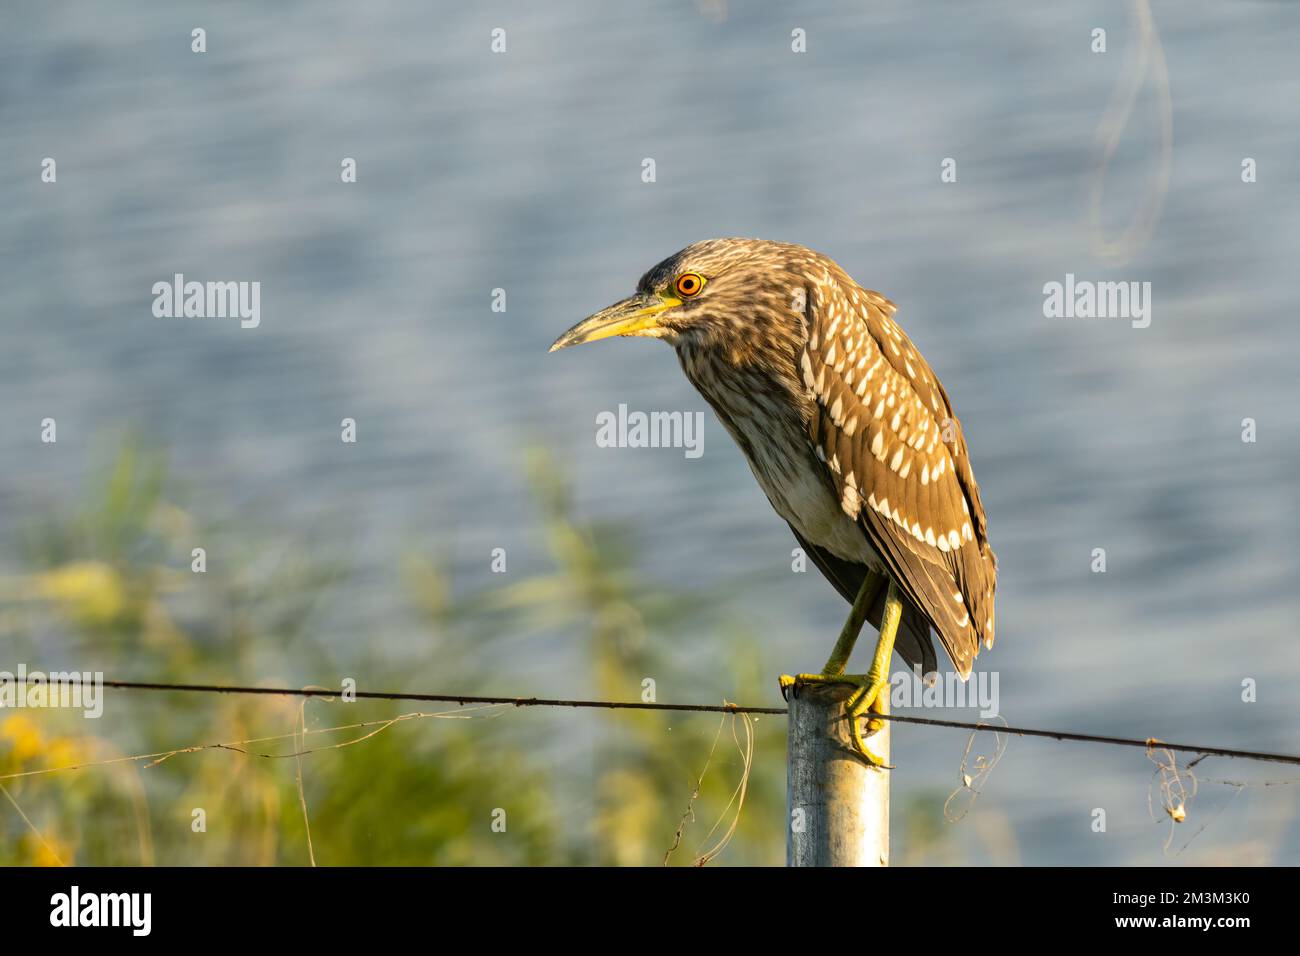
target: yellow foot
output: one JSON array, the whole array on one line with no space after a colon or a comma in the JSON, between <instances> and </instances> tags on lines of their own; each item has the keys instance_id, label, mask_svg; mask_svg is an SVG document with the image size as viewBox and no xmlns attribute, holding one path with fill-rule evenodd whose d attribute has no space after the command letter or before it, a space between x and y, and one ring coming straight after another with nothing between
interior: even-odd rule
<instances>
[{"instance_id":1,"label":"yellow foot","mask_svg":"<svg viewBox=\"0 0 1300 956\"><path fill-rule=\"evenodd\" d=\"M869 674L862 675L840 674L806 674L780 675L779 684L783 697L788 700L791 690L802 684L846 684L855 687L846 704L851 736L855 752L870 765L878 769L894 769L868 748L865 738L874 734L884 727L885 721L875 717L867 719L867 735L862 734L861 718L868 713L883 715L888 715L888 680Z\"/></svg>"}]
</instances>

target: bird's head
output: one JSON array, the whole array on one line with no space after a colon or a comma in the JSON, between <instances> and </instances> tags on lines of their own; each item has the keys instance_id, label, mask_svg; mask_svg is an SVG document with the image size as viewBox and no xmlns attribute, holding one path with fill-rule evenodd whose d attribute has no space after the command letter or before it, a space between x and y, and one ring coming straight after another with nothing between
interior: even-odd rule
<instances>
[{"instance_id":1,"label":"bird's head","mask_svg":"<svg viewBox=\"0 0 1300 956\"><path fill-rule=\"evenodd\" d=\"M732 350L757 338L784 337L801 329L809 295L810 274L822 275L823 264L836 269L831 261L800 246L752 239L729 238L703 241L690 245L654 266L640 279L636 293L579 322L556 340L550 351L614 336L659 337L678 347L686 345Z\"/></svg>"}]
</instances>

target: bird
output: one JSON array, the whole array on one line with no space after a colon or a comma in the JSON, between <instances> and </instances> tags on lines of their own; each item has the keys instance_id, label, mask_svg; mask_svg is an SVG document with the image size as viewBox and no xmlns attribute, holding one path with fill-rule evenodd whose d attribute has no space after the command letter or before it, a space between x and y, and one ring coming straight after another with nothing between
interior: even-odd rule
<instances>
[{"instance_id":1,"label":"bird","mask_svg":"<svg viewBox=\"0 0 1300 956\"><path fill-rule=\"evenodd\" d=\"M798 244L743 238L698 241L667 257L642 275L634 294L580 321L557 338L550 352L615 336L659 338L674 347L683 371L740 449L774 510L787 522L804 552L851 608L823 670L780 678L783 694L802 684L845 683L854 687L846 702L854 751L873 767L886 767L867 742L887 714L889 670L895 648L907 664L927 677L938 671L932 630L963 680L969 677L976 655L994 642L997 559L988 541L987 522L960 421L940 380L895 319L895 303L858 283L833 259ZM880 629L872 664L866 674L846 674L848 661L865 621Z\"/></svg>"}]
</instances>

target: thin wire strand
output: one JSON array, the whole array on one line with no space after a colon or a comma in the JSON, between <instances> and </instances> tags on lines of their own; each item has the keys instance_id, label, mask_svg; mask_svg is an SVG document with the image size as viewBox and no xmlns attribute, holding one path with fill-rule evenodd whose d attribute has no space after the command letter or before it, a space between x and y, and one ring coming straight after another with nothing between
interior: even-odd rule
<instances>
[{"instance_id":1,"label":"thin wire strand","mask_svg":"<svg viewBox=\"0 0 1300 956\"><path fill-rule=\"evenodd\" d=\"M40 830L31 820L6 787L0 784L0 791L8 800L19 816L46 850L60 867L65 866L57 852L46 839Z\"/></svg>"},{"instance_id":2,"label":"thin wire strand","mask_svg":"<svg viewBox=\"0 0 1300 956\"><path fill-rule=\"evenodd\" d=\"M303 777L303 751L307 748L306 733L308 729L306 719L306 707L312 698L303 698L299 705L298 719L295 725L294 745L296 766L296 784L299 803L303 817L309 860L312 867L317 866L311 832L311 828Z\"/></svg>"},{"instance_id":3,"label":"thin wire strand","mask_svg":"<svg viewBox=\"0 0 1300 956\"><path fill-rule=\"evenodd\" d=\"M164 751L124 756L63 766L13 772L0 775L0 787L3 781L150 760L142 769L150 769L175 756L213 750L225 750L259 758L276 759L304 756L327 750L340 749L360 743L373 737L396 724L415 719L435 718L452 719L472 719L471 710L490 709L487 705L455 711L421 712L404 714L394 717L350 724L253 738L231 742L200 744ZM359 737L317 748L298 749L297 741L307 735L331 733L369 728L377 728ZM246 750L247 745L292 739L295 743L293 752L279 754ZM501 711L479 715L481 720L500 715Z\"/></svg>"},{"instance_id":4,"label":"thin wire strand","mask_svg":"<svg viewBox=\"0 0 1300 956\"><path fill-rule=\"evenodd\" d=\"M1300 766L1300 755L1201 745L1173 743L1154 738L1131 738L1074 732L1015 727L979 722L969 722L895 714L872 714L876 718L902 723L1078 742L1148 749L1155 745L1172 751L1286 764ZM787 709L728 704L710 705L650 703L638 701L615 701L385 692L355 691L355 699L432 702L527 707L557 707L713 713L786 715ZM285 696L342 697L338 689L234 686L104 680L101 686L114 689Z\"/></svg>"},{"instance_id":5,"label":"thin wire strand","mask_svg":"<svg viewBox=\"0 0 1300 956\"><path fill-rule=\"evenodd\" d=\"M454 703L461 704L497 704L521 707L535 706L610 709L628 709L717 713L738 713L786 715L787 709L729 704L705 705L670 704L629 701L574 700L531 697L508 697L363 691L358 690L350 694L357 699ZM302 688L287 688L116 681L104 680L102 687L115 689L247 694L282 696L343 697L341 690L316 687Z\"/></svg>"}]
</instances>

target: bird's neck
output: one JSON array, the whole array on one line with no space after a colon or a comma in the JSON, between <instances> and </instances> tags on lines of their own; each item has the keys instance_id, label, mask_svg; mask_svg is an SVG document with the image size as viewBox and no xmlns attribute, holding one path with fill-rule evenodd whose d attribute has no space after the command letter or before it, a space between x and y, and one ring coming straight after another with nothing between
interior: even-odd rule
<instances>
[{"instance_id":1,"label":"bird's neck","mask_svg":"<svg viewBox=\"0 0 1300 956\"><path fill-rule=\"evenodd\" d=\"M801 383L787 376L772 374L771 368L760 368L720 349L688 341L677 343L676 351L687 378L714 409L720 421L752 463L759 448L780 437L774 447L788 447L791 453L806 443L807 397Z\"/></svg>"}]
</instances>

